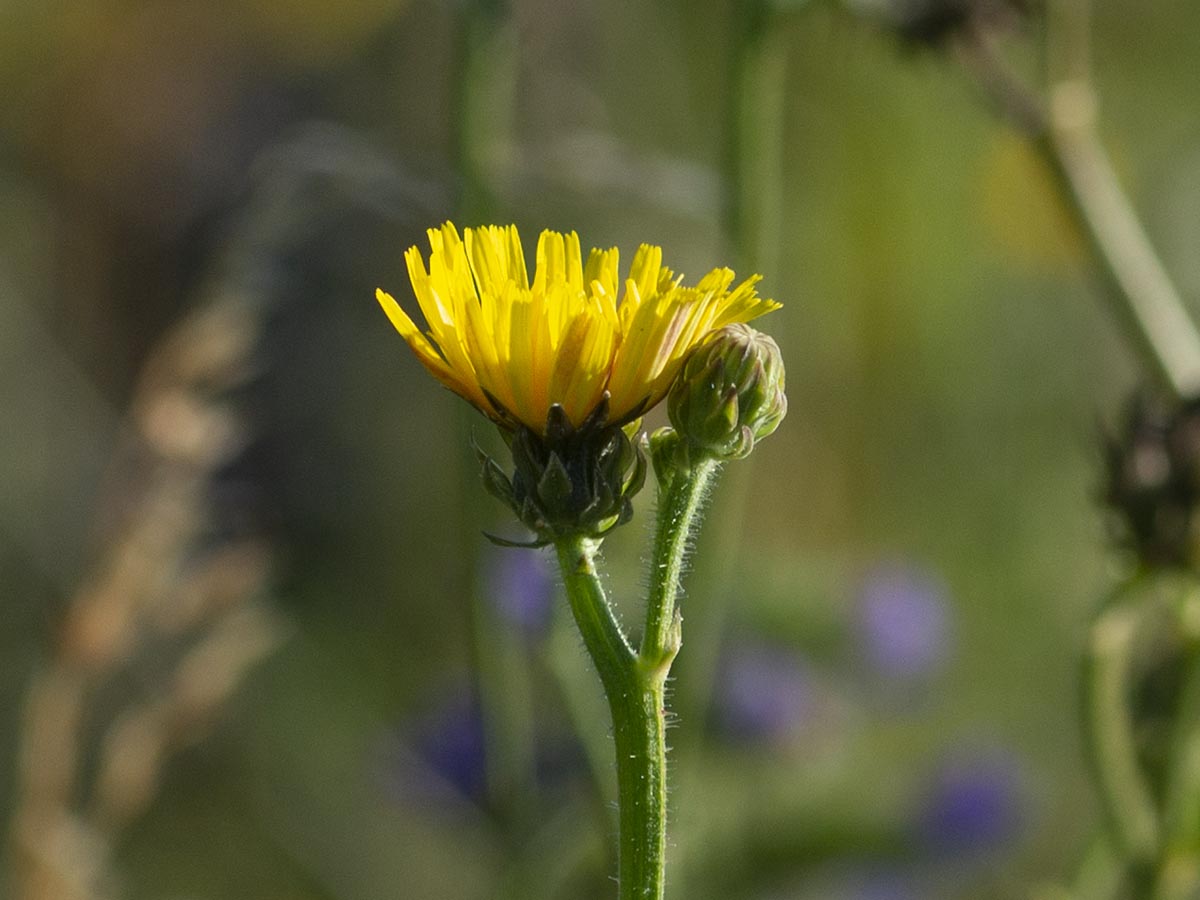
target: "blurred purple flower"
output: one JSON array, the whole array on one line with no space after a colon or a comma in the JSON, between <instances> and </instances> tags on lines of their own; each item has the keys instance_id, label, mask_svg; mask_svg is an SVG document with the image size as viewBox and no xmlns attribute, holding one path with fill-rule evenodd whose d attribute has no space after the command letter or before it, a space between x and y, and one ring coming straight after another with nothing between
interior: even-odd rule
<instances>
[{"instance_id":1,"label":"blurred purple flower","mask_svg":"<svg viewBox=\"0 0 1200 900\"><path fill-rule=\"evenodd\" d=\"M857 629L862 652L871 667L880 675L895 679L909 679L932 673L942 666L949 654L951 641L949 612L943 586L936 578L913 567L894 564L875 568L862 584L857 613Z\"/></svg>"},{"instance_id":2,"label":"blurred purple flower","mask_svg":"<svg viewBox=\"0 0 1200 900\"><path fill-rule=\"evenodd\" d=\"M509 548L495 548L485 556L485 569L482 582L501 618L526 635L536 636L544 633L550 623L556 591L556 582L545 555L539 551Z\"/></svg>"},{"instance_id":3,"label":"blurred purple flower","mask_svg":"<svg viewBox=\"0 0 1200 900\"><path fill-rule=\"evenodd\" d=\"M730 736L744 739L761 740L782 737L806 724L814 710L813 676L804 660L793 650L779 646L748 642L735 645L727 651L719 669L714 701L717 726Z\"/></svg>"},{"instance_id":4,"label":"blurred purple flower","mask_svg":"<svg viewBox=\"0 0 1200 900\"><path fill-rule=\"evenodd\" d=\"M466 690L447 699L444 705L422 716L415 717L392 731L384 739L377 762L381 780L388 791L403 803L418 802L450 811L464 803L484 808L488 802L487 783L487 737L483 713L476 698ZM534 736L535 776L538 788L552 790L565 784L586 770L586 759L574 735L539 730Z\"/></svg>"},{"instance_id":5,"label":"blurred purple flower","mask_svg":"<svg viewBox=\"0 0 1200 900\"><path fill-rule=\"evenodd\" d=\"M943 762L935 773L927 787L918 812L918 828L921 839L937 854L965 855L997 848L1017 836L1022 826L1024 799L1022 771L1018 759L997 749L969 755L960 754Z\"/></svg>"},{"instance_id":6,"label":"blurred purple flower","mask_svg":"<svg viewBox=\"0 0 1200 900\"><path fill-rule=\"evenodd\" d=\"M804 882L804 889L799 895L792 891L764 896L761 900L782 900L799 896L824 900L917 900L925 895L918 887L913 875L892 863L866 859L845 859L833 863L826 872L809 873Z\"/></svg>"},{"instance_id":7,"label":"blurred purple flower","mask_svg":"<svg viewBox=\"0 0 1200 900\"><path fill-rule=\"evenodd\" d=\"M406 799L442 801L450 791L479 804L485 797L486 777L485 736L482 716L477 703L467 694L453 699L441 708L415 720L388 740L384 750L383 769L389 787Z\"/></svg>"},{"instance_id":8,"label":"blurred purple flower","mask_svg":"<svg viewBox=\"0 0 1200 900\"><path fill-rule=\"evenodd\" d=\"M911 879L891 870L871 870L858 877L847 892L847 896L853 900L918 900L918 894Z\"/></svg>"}]
</instances>

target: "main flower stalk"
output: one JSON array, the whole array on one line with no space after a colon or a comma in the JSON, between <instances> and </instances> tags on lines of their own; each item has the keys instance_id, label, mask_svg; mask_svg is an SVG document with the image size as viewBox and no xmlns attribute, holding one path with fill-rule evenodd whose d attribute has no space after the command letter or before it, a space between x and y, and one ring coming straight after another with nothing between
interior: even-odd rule
<instances>
[{"instance_id":1,"label":"main flower stalk","mask_svg":"<svg viewBox=\"0 0 1200 900\"><path fill-rule=\"evenodd\" d=\"M662 900L665 887L666 808L666 762L664 694L665 671L645 667L624 636L603 591L595 563L597 542L578 537L561 539L555 544L570 606L586 648L600 676L610 707L616 756L619 815L618 876L620 900Z\"/></svg>"}]
</instances>

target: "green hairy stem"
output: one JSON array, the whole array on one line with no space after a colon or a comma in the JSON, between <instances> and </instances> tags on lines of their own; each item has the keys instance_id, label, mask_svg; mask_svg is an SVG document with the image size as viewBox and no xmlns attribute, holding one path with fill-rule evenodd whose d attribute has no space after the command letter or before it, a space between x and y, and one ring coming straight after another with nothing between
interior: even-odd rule
<instances>
[{"instance_id":1,"label":"green hairy stem","mask_svg":"<svg viewBox=\"0 0 1200 900\"><path fill-rule=\"evenodd\" d=\"M677 601L686 553L699 519L704 494L718 466L706 461L689 470L677 470L661 494L654 545L645 631L639 651L635 651L618 623L604 591L595 563L599 541L581 536L562 537L554 543L571 610L602 683L610 709L616 755L619 813L618 874L619 900L660 900L664 897L667 802L665 682L681 641Z\"/></svg>"}]
</instances>

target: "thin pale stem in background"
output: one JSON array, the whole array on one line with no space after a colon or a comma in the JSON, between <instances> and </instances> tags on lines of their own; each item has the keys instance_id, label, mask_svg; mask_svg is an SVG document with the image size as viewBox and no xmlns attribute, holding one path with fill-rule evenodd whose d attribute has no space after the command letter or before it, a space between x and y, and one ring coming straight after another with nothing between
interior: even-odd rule
<instances>
[{"instance_id":1,"label":"thin pale stem in background","mask_svg":"<svg viewBox=\"0 0 1200 900\"><path fill-rule=\"evenodd\" d=\"M1098 136L1095 99L1087 72L1087 6L1085 0L1059 0L1048 8L1046 46L1049 102L1044 102L1012 71L981 27L968 31L957 45L963 61L1003 116L1026 133L1050 167L1067 202L1109 282L1114 313L1136 350L1164 389L1181 398L1200 395L1200 332L1156 253L1118 179Z\"/></svg>"}]
</instances>

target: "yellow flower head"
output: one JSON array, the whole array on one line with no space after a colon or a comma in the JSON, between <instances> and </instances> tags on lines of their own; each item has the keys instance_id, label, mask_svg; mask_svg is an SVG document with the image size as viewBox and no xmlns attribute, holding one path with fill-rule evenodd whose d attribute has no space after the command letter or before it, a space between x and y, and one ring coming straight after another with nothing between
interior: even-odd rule
<instances>
[{"instance_id":1,"label":"yellow flower head","mask_svg":"<svg viewBox=\"0 0 1200 900\"><path fill-rule=\"evenodd\" d=\"M661 247L639 246L622 289L618 272L618 251L593 249L584 261L577 234L543 231L538 240L534 280L530 283L516 226L465 229L465 242L451 223L428 231L431 248L428 270L417 246L405 254L412 286L428 327L424 334L391 295L379 289L376 296L388 317L427 369L442 383L508 430L522 424L541 435L551 406L559 403L574 426L579 427L609 394L609 423L631 422L664 398L689 351L726 324L749 321L780 306L756 295L756 275L730 289L735 274L727 268L714 269L690 288L663 265Z\"/></svg>"}]
</instances>

